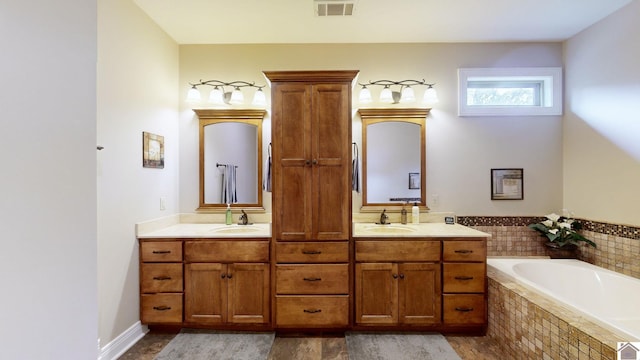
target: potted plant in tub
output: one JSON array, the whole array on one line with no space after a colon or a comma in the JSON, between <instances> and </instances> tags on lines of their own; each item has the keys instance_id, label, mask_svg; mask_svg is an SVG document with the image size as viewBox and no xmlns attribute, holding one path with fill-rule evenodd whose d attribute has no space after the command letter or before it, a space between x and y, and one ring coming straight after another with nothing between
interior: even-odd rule
<instances>
[{"instance_id":1,"label":"potted plant in tub","mask_svg":"<svg viewBox=\"0 0 640 360\"><path fill-rule=\"evenodd\" d=\"M545 243L551 258L576 258L575 252L581 241L596 248L595 243L576 232L581 229L581 224L577 221L569 217L557 215L553 213L545 216L545 220L541 222L528 225L528 227L539 232L547 237L549 241Z\"/></svg>"}]
</instances>

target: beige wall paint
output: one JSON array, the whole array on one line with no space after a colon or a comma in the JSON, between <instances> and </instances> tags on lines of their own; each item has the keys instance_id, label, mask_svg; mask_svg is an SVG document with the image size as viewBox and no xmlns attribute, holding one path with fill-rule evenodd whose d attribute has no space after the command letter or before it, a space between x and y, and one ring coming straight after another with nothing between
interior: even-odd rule
<instances>
[{"instance_id":1,"label":"beige wall paint","mask_svg":"<svg viewBox=\"0 0 640 360\"><path fill-rule=\"evenodd\" d=\"M227 81L242 80L265 83L262 70L360 69L359 81L380 80L424 79L435 84L441 101L435 106L427 120L427 180L428 204L435 211L453 211L460 215L538 215L562 209L561 117L470 117L462 118L457 116L457 69L461 67L511 67L562 66L562 45L558 43L485 43L479 44L355 44L257 45L180 45L180 92L181 102L180 139L180 211L192 212L198 205L198 145L197 118L191 110L191 105L184 102L189 82L212 79ZM525 200L520 201L490 201L490 168L524 167ZM360 142L360 119L354 118L353 140ZM360 197L354 196L354 210L359 209ZM354 91L354 110L358 108L356 87ZM270 120L267 116L265 130L269 131ZM435 193L439 202L432 201Z\"/></svg>"},{"instance_id":2,"label":"beige wall paint","mask_svg":"<svg viewBox=\"0 0 640 360\"><path fill-rule=\"evenodd\" d=\"M640 2L634 1L614 14L567 41L565 45L566 70L566 112L563 130L564 160L564 205L580 217L600 221L640 226L640 122L637 117L640 112L640 70L637 60L640 56Z\"/></svg>"},{"instance_id":3,"label":"beige wall paint","mask_svg":"<svg viewBox=\"0 0 640 360\"><path fill-rule=\"evenodd\" d=\"M134 230L135 223L176 213L178 206L178 102L178 46L129 0L99 0L98 5L98 34L97 143L105 147L98 154L97 182L98 186L98 259L99 337L103 348L139 320L138 248ZM165 136L165 169L142 168L142 131ZM166 199L166 211L160 211L160 196Z\"/></svg>"}]
</instances>

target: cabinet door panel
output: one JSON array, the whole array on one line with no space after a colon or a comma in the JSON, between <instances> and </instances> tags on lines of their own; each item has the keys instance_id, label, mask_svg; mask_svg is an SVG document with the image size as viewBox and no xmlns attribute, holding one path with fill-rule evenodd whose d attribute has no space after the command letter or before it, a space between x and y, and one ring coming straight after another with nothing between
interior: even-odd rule
<instances>
[{"instance_id":1,"label":"cabinet door panel","mask_svg":"<svg viewBox=\"0 0 640 360\"><path fill-rule=\"evenodd\" d=\"M221 323L226 321L227 298L226 283L227 266L219 263L193 263L185 265L185 321L194 323L211 324Z\"/></svg>"},{"instance_id":2,"label":"cabinet door panel","mask_svg":"<svg viewBox=\"0 0 640 360\"><path fill-rule=\"evenodd\" d=\"M393 324L397 322L398 317L397 310L398 306L397 301L398 284L397 279L397 265L389 263L357 263L355 272L356 276L355 282L356 288L355 300L356 302L356 322L360 324Z\"/></svg>"},{"instance_id":3,"label":"cabinet door panel","mask_svg":"<svg viewBox=\"0 0 640 360\"><path fill-rule=\"evenodd\" d=\"M440 263L404 263L398 265L399 279L399 319L400 323L409 324L440 324L441 313Z\"/></svg>"},{"instance_id":4,"label":"cabinet door panel","mask_svg":"<svg viewBox=\"0 0 640 360\"><path fill-rule=\"evenodd\" d=\"M267 323L269 319L269 264L241 264L237 263L229 265L228 287L229 295L229 322L236 323Z\"/></svg>"},{"instance_id":5,"label":"cabinet door panel","mask_svg":"<svg viewBox=\"0 0 640 360\"><path fill-rule=\"evenodd\" d=\"M183 292L183 286L182 263L141 263L141 276L140 280L142 293L173 292Z\"/></svg>"},{"instance_id":6,"label":"cabinet door panel","mask_svg":"<svg viewBox=\"0 0 640 360\"><path fill-rule=\"evenodd\" d=\"M481 293L485 291L485 280L486 268L485 263L443 263L443 291L447 293Z\"/></svg>"}]
</instances>

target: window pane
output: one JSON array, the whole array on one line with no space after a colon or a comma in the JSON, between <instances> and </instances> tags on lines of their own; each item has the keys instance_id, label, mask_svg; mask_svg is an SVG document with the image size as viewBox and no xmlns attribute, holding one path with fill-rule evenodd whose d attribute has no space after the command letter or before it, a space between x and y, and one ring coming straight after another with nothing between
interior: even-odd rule
<instances>
[{"instance_id":1,"label":"window pane","mask_svg":"<svg viewBox=\"0 0 640 360\"><path fill-rule=\"evenodd\" d=\"M467 92L467 105L486 106L540 106L541 102L541 87L540 83L506 82L494 81L496 82L486 81L480 82L473 81L468 83Z\"/></svg>"}]
</instances>

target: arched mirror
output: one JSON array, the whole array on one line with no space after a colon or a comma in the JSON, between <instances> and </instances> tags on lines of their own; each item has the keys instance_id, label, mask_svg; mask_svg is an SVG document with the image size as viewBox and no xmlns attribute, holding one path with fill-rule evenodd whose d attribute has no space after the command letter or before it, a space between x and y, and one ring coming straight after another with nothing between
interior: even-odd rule
<instances>
[{"instance_id":1,"label":"arched mirror","mask_svg":"<svg viewBox=\"0 0 640 360\"><path fill-rule=\"evenodd\" d=\"M262 121L266 112L262 110L226 110L204 109L195 111L199 119L199 168L200 175L199 198L199 210L207 209L226 208L228 202L232 207L251 208L263 208L261 187L262 171Z\"/></svg>"},{"instance_id":2,"label":"arched mirror","mask_svg":"<svg viewBox=\"0 0 640 360\"><path fill-rule=\"evenodd\" d=\"M426 202L426 178L425 174L426 144L425 124L429 109L401 109L386 108L382 109L359 109L358 112L362 120L362 146L363 150L362 161L362 210L378 211L384 208L391 210L400 209L404 203L416 203L424 209L428 209Z\"/></svg>"}]
</instances>

